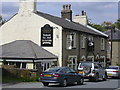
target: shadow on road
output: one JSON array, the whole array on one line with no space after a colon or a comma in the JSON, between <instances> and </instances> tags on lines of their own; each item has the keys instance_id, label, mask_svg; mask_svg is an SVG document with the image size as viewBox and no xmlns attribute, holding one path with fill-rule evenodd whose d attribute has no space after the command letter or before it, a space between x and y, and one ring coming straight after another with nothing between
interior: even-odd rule
<instances>
[{"instance_id":1,"label":"shadow on road","mask_svg":"<svg viewBox=\"0 0 120 90\"><path fill-rule=\"evenodd\" d=\"M51 84L47 87L63 87L58 84L52 84L51 86ZM67 85L67 87L80 86L80 85L74 84L71 84ZM82 84L85 85L86 85L86 83ZM64 86L63 88L65 88ZM81 86L82 86L83 85L81 85Z\"/></svg>"}]
</instances>

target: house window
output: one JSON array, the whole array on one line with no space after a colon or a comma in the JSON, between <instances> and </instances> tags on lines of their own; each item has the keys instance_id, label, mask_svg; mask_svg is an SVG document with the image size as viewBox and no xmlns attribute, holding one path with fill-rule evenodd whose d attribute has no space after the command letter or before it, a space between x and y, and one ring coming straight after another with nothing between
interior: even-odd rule
<instances>
[{"instance_id":1,"label":"house window","mask_svg":"<svg viewBox=\"0 0 120 90\"><path fill-rule=\"evenodd\" d=\"M89 35L89 38L88 36L89 41L93 41L93 36Z\"/></svg>"},{"instance_id":2,"label":"house window","mask_svg":"<svg viewBox=\"0 0 120 90\"><path fill-rule=\"evenodd\" d=\"M26 63L23 62L22 64L22 68L26 68Z\"/></svg>"},{"instance_id":3,"label":"house window","mask_svg":"<svg viewBox=\"0 0 120 90\"><path fill-rule=\"evenodd\" d=\"M77 56L69 56L68 58L69 64L68 62L68 67L70 67L76 70L77 70Z\"/></svg>"},{"instance_id":4,"label":"house window","mask_svg":"<svg viewBox=\"0 0 120 90\"><path fill-rule=\"evenodd\" d=\"M105 39L103 38L101 38L101 50L105 50Z\"/></svg>"},{"instance_id":5,"label":"house window","mask_svg":"<svg viewBox=\"0 0 120 90\"><path fill-rule=\"evenodd\" d=\"M82 35L81 38L81 48L85 48L86 42L86 37Z\"/></svg>"},{"instance_id":6,"label":"house window","mask_svg":"<svg viewBox=\"0 0 120 90\"><path fill-rule=\"evenodd\" d=\"M67 49L71 49L76 48L76 33L69 33L71 34L67 35L66 46Z\"/></svg>"}]
</instances>

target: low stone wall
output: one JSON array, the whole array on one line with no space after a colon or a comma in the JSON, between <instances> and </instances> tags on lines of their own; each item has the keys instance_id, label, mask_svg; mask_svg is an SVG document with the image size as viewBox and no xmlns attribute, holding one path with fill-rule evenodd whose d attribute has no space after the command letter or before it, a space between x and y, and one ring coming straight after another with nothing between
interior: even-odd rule
<instances>
[{"instance_id":1,"label":"low stone wall","mask_svg":"<svg viewBox=\"0 0 120 90\"><path fill-rule=\"evenodd\" d=\"M23 78L29 78L27 79L37 77L37 70L21 69L17 68L13 65L9 65L8 67L8 65L4 65L3 67L2 65L2 76L9 77L13 77L18 78L22 77Z\"/></svg>"}]
</instances>

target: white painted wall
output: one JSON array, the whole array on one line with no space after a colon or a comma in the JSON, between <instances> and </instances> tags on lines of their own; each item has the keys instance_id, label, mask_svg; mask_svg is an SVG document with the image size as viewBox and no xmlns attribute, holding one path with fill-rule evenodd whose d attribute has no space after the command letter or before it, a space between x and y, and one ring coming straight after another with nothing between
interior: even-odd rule
<instances>
[{"instance_id":1,"label":"white painted wall","mask_svg":"<svg viewBox=\"0 0 120 90\"><path fill-rule=\"evenodd\" d=\"M35 14L36 13L31 13L22 15L18 13L16 16L15 16L10 20L2 26L0 28L0 45L1 45L17 40L30 40L39 45L41 44L40 39L41 41L41 26L42 28L45 24L49 24L51 26L56 27L58 28L53 29L53 47L43 47L46 49L57 56L58 56L58 63L61 67L62 65L62 27L57 25L46 19L42 17Z\"/></svg>"}]
</instances>

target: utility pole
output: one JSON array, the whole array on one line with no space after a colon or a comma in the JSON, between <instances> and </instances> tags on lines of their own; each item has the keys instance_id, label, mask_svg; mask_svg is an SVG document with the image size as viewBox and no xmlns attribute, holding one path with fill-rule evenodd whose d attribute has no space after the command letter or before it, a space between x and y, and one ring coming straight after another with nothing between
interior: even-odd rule
<instances>
[{"instance_id":1,"label":"utility pole","mask_svg":"<svg viewBox=\"0 0 120 90\"><path fill-rule=\"evenodd\" d=\"M110 26L111 32L111 45L110 58L112 64L112 46L114 45L112 45L113 33L113 28L114 27Z\"/></svg>"}]
</instances>

